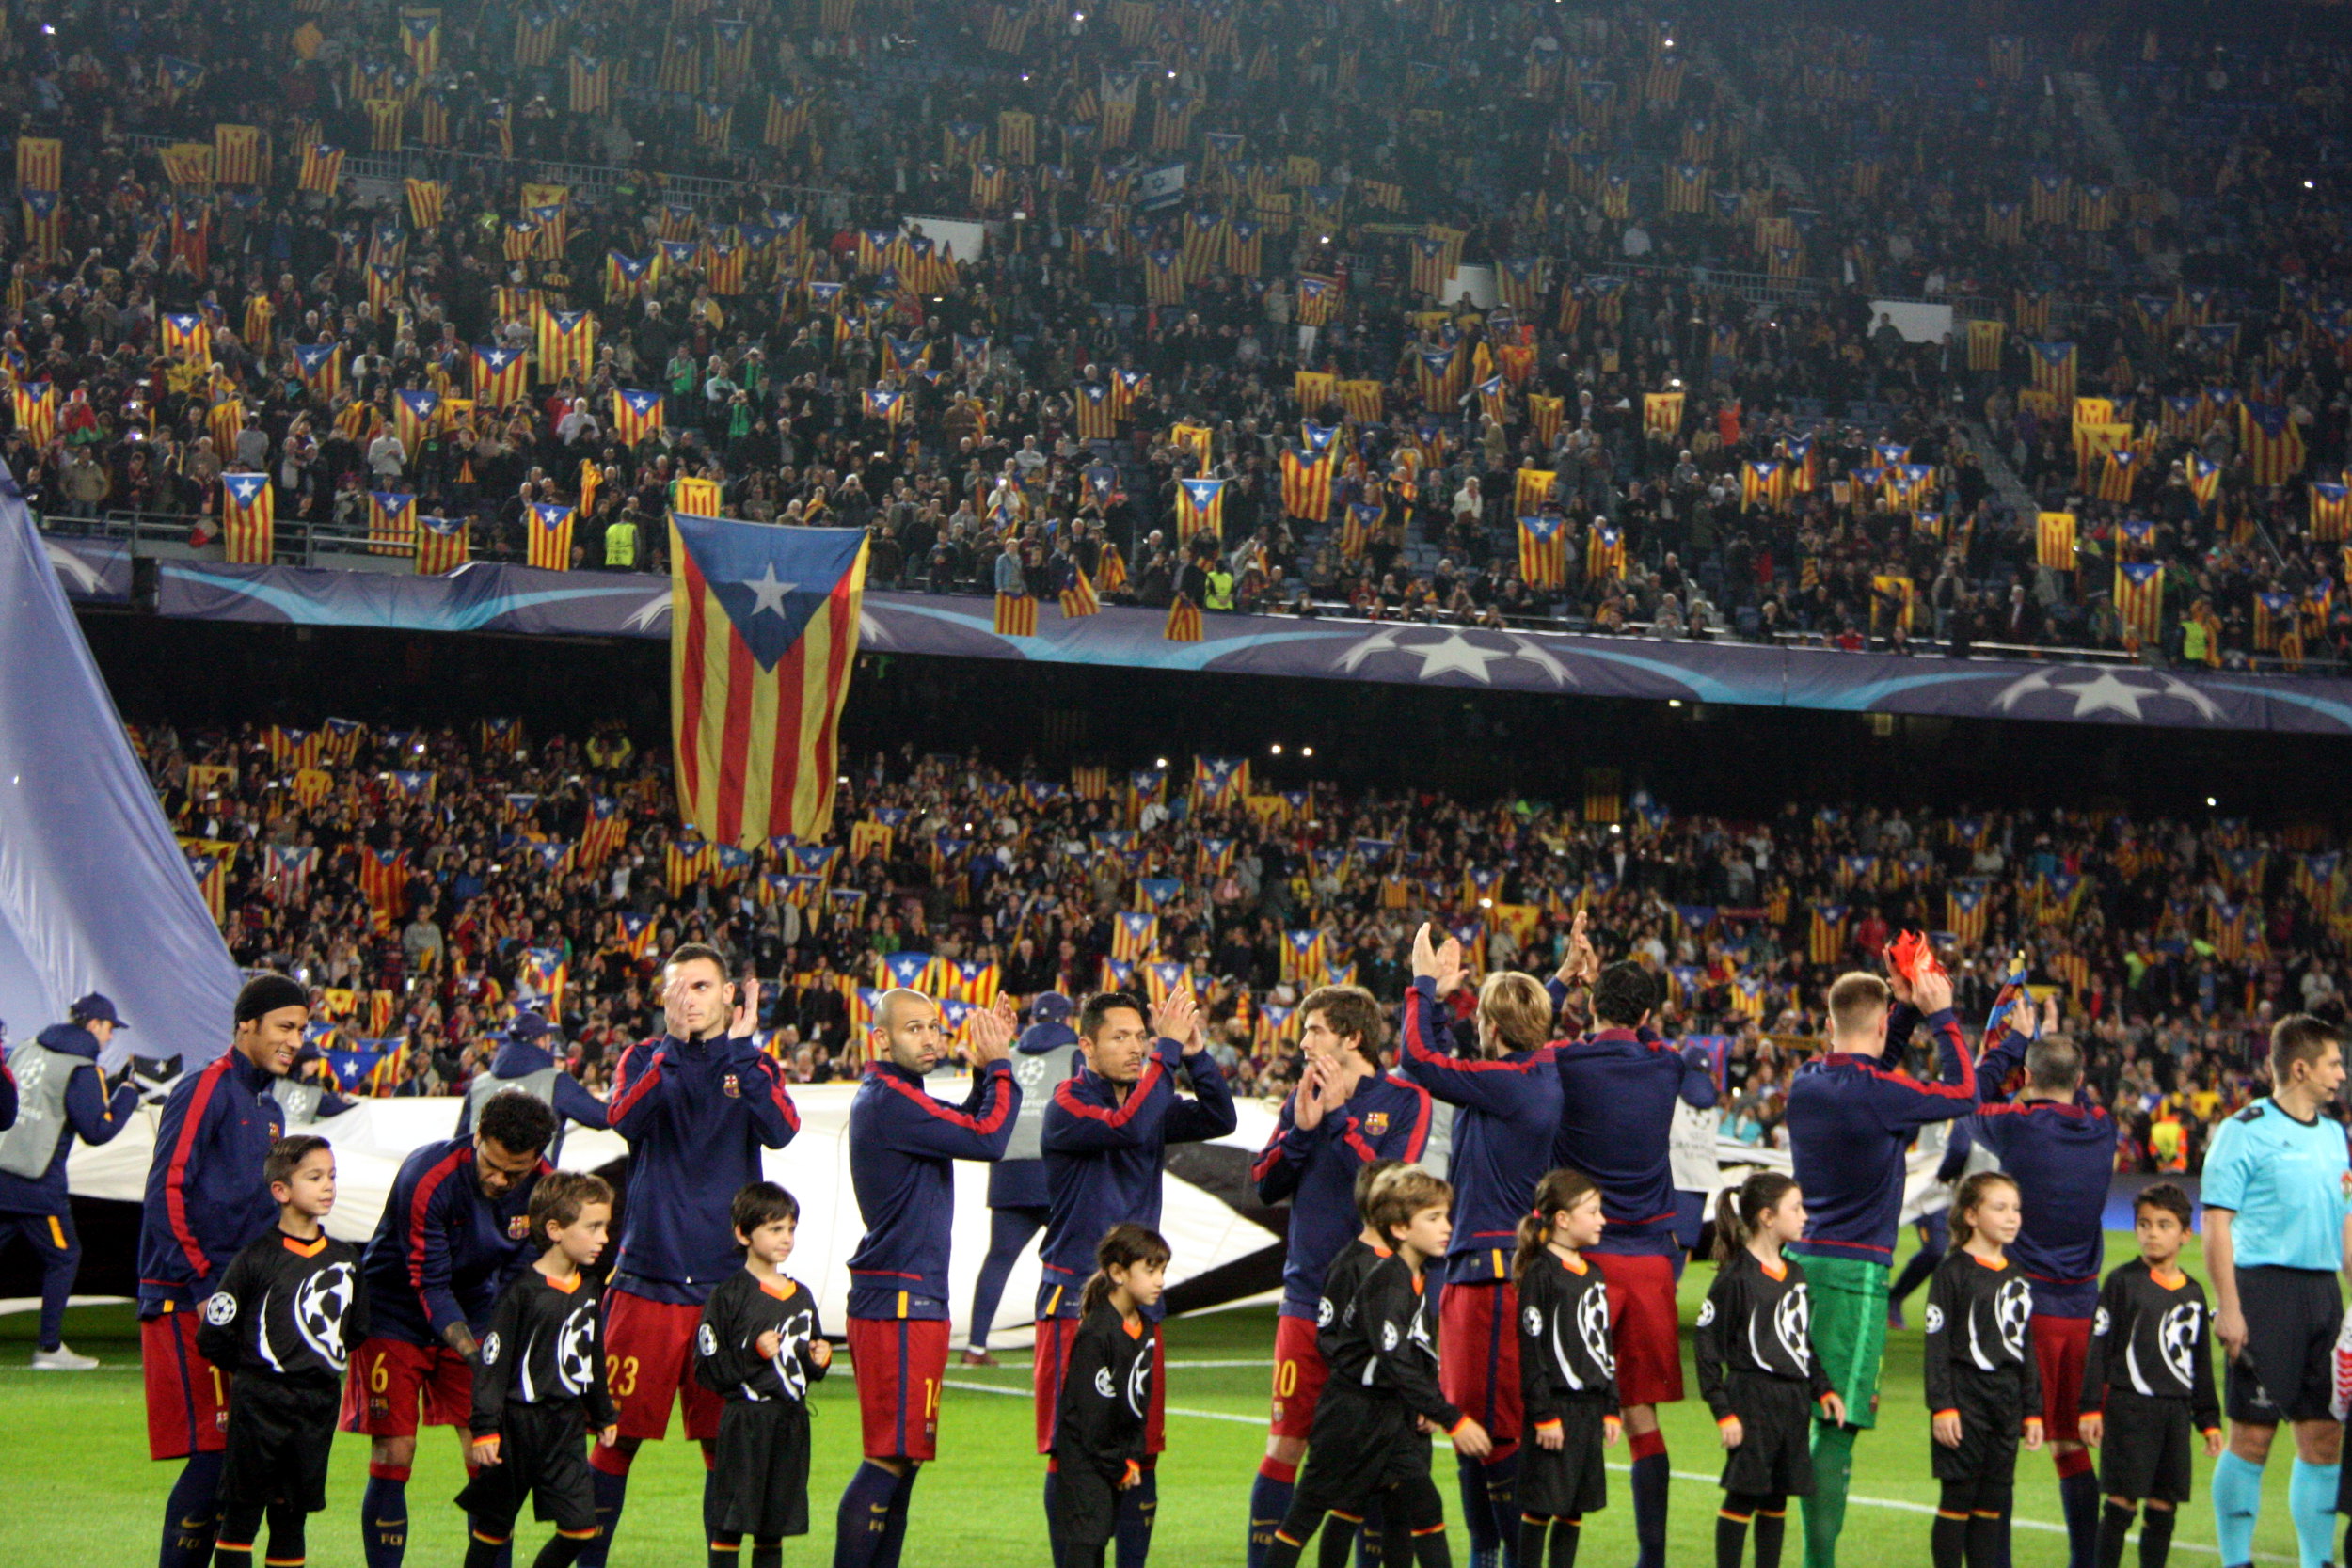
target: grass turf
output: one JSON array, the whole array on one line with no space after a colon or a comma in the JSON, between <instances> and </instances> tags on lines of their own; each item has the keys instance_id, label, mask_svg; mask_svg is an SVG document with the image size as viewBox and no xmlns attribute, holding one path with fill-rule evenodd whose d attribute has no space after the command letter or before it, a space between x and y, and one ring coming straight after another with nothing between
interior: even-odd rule
<instances>
[{"instance_id":1,"label":"grass turf","mask_svg":"<svg viewBox=\"0 0 2352 1568\"><path fill-rule=\"evenodd\" d=\"M173 1467L146 1460L135 1328L126 1307L75 1309L69 1319L68 1342L106 1361L94 1374L34 1373L25 1369L33 1315L0 1317L0 1533L10 1562L134 1564L151 1559ZM1155 1554L1162 1562L1197 1565L1240 1562L1251 1478L1263 1450L1273 1327L1271 1308L1214 1314L1169 1323L1169 1450L1162 1462ZM1032 1568L1044 1561L1041 1460L1035 1453L1025 1357L1016 1354L1001 1370L951 1367L942 1409L942 1460L924 1469L903 1559L912 1568ZM1910 1302L1912 1328L1890 1336L1880 1427L1860 1439L1842 1554L1851 1564L1924 1560L1934 1493L1920 1376L1922 1291ZM701 1464L675 1436L641 1453L612 1560L617 1566L698 1564ZM1694 1396L1663 1413L1675 1479L1669 1556L1684 1565L1711 1561L1719 1456L1714 1427ZM834 1504L858 1459L853 1386L839 1375L817 1388L811 1537L787 1544L787 1564L829 1562ZM410 1484L410 1564L430 1568L460 1562L465 1531L451 1499L462 1478L453 1436L428 1432ZM365 1481L366 1442L346 1434L336 1440L329 1511L310 1522L309 1560L319 1568L358 1568L358 1501ZM2066 1560L2054 1474L2046 1454L2024 1454L2018 1467L2016 1560L2021 1568ZM1610 1509L1587 1521L1581 1562L1616 1565L1634 1556L1629 1501L1621 1475L1613 1477ZM2294 1561L2284 1448L2268 1469L2257 1556L2265 1560ZM2184 1513L2174 1549L2184 1564L2216 1563L2206 1461L2198 1457L2197 1498ZM1713 1272L1703 1263L1688 1270L1679 1293L1685 1324L1693 1317ZM1459 1514L1450 1453L1438 1452L1435 1466L1451 1519ZM516 1540L526 1563L548 1528L525 1524ZM2129 1234L2109 1233L2110 1264L2132 1256ZM1467 1561L1467 1541L1455 1519L1455 1561ZM1788 1563L1800 1561L1795 1517ZM2201 1276L2195 1250L2184 1260Z\"/></svg>"}]
</instances>

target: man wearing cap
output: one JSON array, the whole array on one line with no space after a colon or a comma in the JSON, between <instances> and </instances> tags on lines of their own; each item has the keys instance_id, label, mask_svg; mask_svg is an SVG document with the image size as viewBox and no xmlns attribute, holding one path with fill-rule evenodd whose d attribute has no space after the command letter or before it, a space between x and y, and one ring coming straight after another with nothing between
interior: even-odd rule
<instances>
[{"instance_id":1,"label":"man wearing cap","mask_svg":"<svg viewBox=\"0 0 2352 1568\"><path fill-rule=\"evenodd\" d=\"M964 1365L996 1365L986 1345L1011 1269L1027 1243L1046 1224L1050 1208L1041 1140L1045 1107L1058 1084L1072 1075L1079 1057L1077 1035L1068 1022L1075 1007L1069 996L1048 991L1032 1002L1030 1024L1022 1034L1009 1057L1013 1078L1021 1094L1006 1155L989 1167L987 1201L992 1212L991 1243L975 1285L968 1344L961 1356Z\"/></svg>"},{"instance_id":2,"label":"man wearing cap","mask_svg":"<svg viewBox=\"0 0 2352 1568\"><path fill-rule=\"evenodd\" d=\"M62 1319L82 1253L68 1194L66 1161L75 1136L101 1146L119 1134L140 1096L127 1082L108 1096L97 1059L117 1028L125 1027L110 999L93 992L72 1005L66 1022L8 1051L8 1069L20 1090L20 1115L14 1127L0 1136L0 1249L10 1237L22 1238L41 1255L43 1266L40 1332L31 1364L35 1370L87 1370L100 1365L95 1359L75 1354L61 1342Z\"/></svg>"},{"instance_id":3,"label":"man wearing cap","mask_svg":"<svg viewBox=\"0 0 2352 1568\"><path fill-rule=\"evenodd\" d=\"M608 1127L607 1107L556 1061L553 1049L563 1044L560 1032L539 1011L519 1011L486 1071L476 1075L467 1085L453 1136L468 1136L484 1102L501 1090L517 1087L550 1106L559 1117L557 1132L545 1156L550 1165L559 1163L566 1121L596 1130Z\"/></svg>"},{"instance_id":4,"label":"man wearing cap","mask_svg":"<svg viewBox=\"0 0 2352 1568\"><path fill-rule=\"evenodd\" d=\"M186 1460L167 1501L159 1568L203 1568L212 1554L226 1435L226 1375L196 1351L197 1311L236 1253L276 1226L279 1215L263 1173L265 1158L284 1129L284 1110L270 1089L294 1063L309 1017L308 993L285 975L263 973L246 982L235 1002L233 1037L228 1052L175 1083L161 1112L145 1193L138 1257L142 1354L151 1458Z\"/></svg>"}]
</instances>

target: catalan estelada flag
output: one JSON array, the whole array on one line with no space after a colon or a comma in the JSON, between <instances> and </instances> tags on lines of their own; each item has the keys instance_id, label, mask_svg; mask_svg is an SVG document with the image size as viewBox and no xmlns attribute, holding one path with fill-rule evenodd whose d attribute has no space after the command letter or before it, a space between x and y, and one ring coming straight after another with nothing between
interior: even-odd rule
<instances>
[{"instance_id":1,"label":"catalan estelada flag","mask_svg":"<svg viewBox=\"0 0 2352 1568\"><path fill-rule=\"evenodd\" d=\"M1335 461L1329 451L1311 458L1298 450L1284 450L1279 455L1281 489L1286 516L1314 523L1328 519Z\"/></svg>"},{"instance_id":2,"label":"catalan estelada flag","mask_svg":"<svg viewBox=\"0 0 2352 1568\"><path fill-rule=\"evenodd\" d=\"M344 155L342 148L326 144L312 144L303 147L297 188L308 193L333 195L339 188Z\"/></svg>"},{"instance_id":3,"label":"catalan estelada flag","mask_svg":"<svg viewBox=\"0 0 2352 1568\"><path fill-rule=\"evenodd\" d=\"M2037 536L2037 564L2049 570L2070 572L2076 567L2076 520L2074 514L2062 512L2041 512L2038 518Z\"/></svg>"},{"instance_id":4,"label":"catalan estelada flag","mask_svg":"<svg viewBox=\"0 0 2352 1568\"><path fill-rule=\"evenodd\" d=\"M221 475L226 560L233 563L270 564L274 549L274 491L265 473L231 472Z\"/></svg>"},{"instance_id":5,"label":"catalan estelada flag","mask_svg":"<svg viewBox=\"0 0 2352 1568\"><path fill-rule=\"evenodd\" d=\"M593 370L596 344L596 318L589 311L548 310L541 313L537 328L540 381L553 383L570 375L585 381Z\"/></svg>"},{"instance_id":6,"label":"catalan estelada flag","mask_svg":"<svg viewBox=\"0 0 2352 1568\"><path fill-rule=\"evenodd\" d=\"M469 562L469 526L467 518L425 515L418 519L415 568L419 575L444 575Z\"/></svg>"},{"instance_id":7,"label":"catalan estelada flag","mask_svg":"<svg viewBox=\"0 0 2352 1568\"><path fill-rule=\"evenodd\" d=\"M2314 481L2309 485L2310 531L2312 538L2324 542L2337 542L2352 536L2352 490L2344 483Z\"/></svg>"},{"instance_id":8,"label":"catalan estelada flag","mask_svg":"<svg viewBox=\"0 0 2352 1568\"><path fill-rule=\"evenodd\" d=\"M673 515L671 524L673 728L680 812L717 843L754 848L781 833L814 841L831 830L837 721L856 651L867 552L863 531L781 527Z\"/></svg>"},{"instance_id":9,"label":"catalan estelada flag","mask_svg":"<svg viewBox=\"0 0 2352 1568\"><path fill-rule=\"evenodd\" d=\"M428 388L402 388L395 392L393 402L394 430L405 450L413 457L426 438L433 434L439 417L443 401L440 394Z\"/></svg>"},{"instance_id":10,"label":"catalan estelada flag","mask_svg":"<svg viewBox=\"0 0 2352 1568\"><path fill-rule=\"evenodd\" d=\"M54 385L48 381L29 382L18 381L12 389L16 427L36 448L46 447L55 436L58 404ZM2314 515L2317 515L2317 503L2314 499Z\"/></svg>"},{"instance_id":11,"label":"catalan estelada flag","mask_svg":"<svg viewBox=\"0 0 2352 1568\"><path fill-rule=\"evenodd\" d=\"M24 135L17 138L17 178L20 190L56 192L61 190L62 175L62 142L60 138Z\"/></svg>"},{"instance_id":12,"label":"catalan estelada flag","mask_svg":"<svg viewBox=\"0 0 2352 1568\"><path fill-rule=\"evenodd\" d=\"M427 231L437 229L442 223L445 207L445 184L438 181L409 178L405 181L405 194L412 226L419 230Z\"/></svg>"},{"instance_id":13,"label":"catalan estelada flag","mask_svg":"<svg viewBox=\"0 0 2352 1568\"><path fill-rule=\"evenodd\" d=\"M1589 529L1586 541L1586 578L1593 580L1625 578L1627 568L1627 555L1623 530L1596 524Z\"/></svg>"},{"instance_id":14,"label":"catalan estelada flag","mask_svg":"<svg viewBox=\"0 0 2352 1568\"><path fill-rule=\"evenodd\" d=\"M1556 516L1531 515L1518 517L1518 557L1521 578L1531 587L1555 589L1563 586L1565 577L1565 520Z\"/></svg>"},{"instance_id":15,"label":"catalan estelada flag","mask_svg":"<svg viewBox=\"0 0 2352 1568\"><path fill-rule=\"evenodd\" d=\"M319 344L295 344L294 350L297 375L308 392L320 399L330 399L342 388L342 349L339 342Z\"/></svg>"},{"instance_id":16,"label":"catalan estelada flag","mask_svg":"<svg viewBox=\"0 0 2352 1568\"><path fill-rule=\"evenodd\" d=\"M1064 619L1083 618L1098 613L1101 607L1093 585L1083 569L1074 566L1072 583L1060 592L1059 600Z\"/></svg>"},{"instance_id":17,"label":"catalan estelada flag","mask_svg":"<svg viewBox=\"0 0 2352 1568\"><path fill-rule=\"evenodd\" d=\"M2154 643L2162 637L2165 569L2161 564L2146 562L2123 562L2117 565L2113 591L2115 610L2122 625L2126 645L2134 647Z\"/></svg>"},{"instance_id":18,"label":"catalan estelada flag","mask_svg":"<svg viewBox=\"0 0 2352 1568\"><path fill-rule=\"evenodd\" d=\"M1179 479L1175 511L1176 522L1183 537L1188 539L1203 531L1216 533L1221 539L1223 493L1226 483L1224 479Z\"/></svg>"},{"instance_id":19,"label":"catalan estelada flag","mask_svg":"<svg viewBox=\"0 0 2352 1568\"><path fill-rule=\"evenodd\" d=\"M528 564L535 568L549 570L569 570L576 511L573 507L542 502L533 504L528 518Z\"/></svg>"},{"instance_id":20,"label":"catalan estelada flag","mask_svg":"<svg viewBox=\"0 0 2352 1568\"><path fill-rule=\"evenodd\" d=\"M522 350L503 344L476 345L470 353L474 401L485 408L501 408L524 397L528 367Z\"/></svg>"},{"instance_id":21,"label":"catalan estelada flag","mask_svg":"<svg viewBox=\"0 0 2352 1568\"><path fill-rule=\"evenodd\" d=\"M369 550L376 554L412 555L415 548L417 497L410 493L369 492L367 507Z\"/></svg>"},{"instance_id":22,"label":"catalan estelada flag","mask_svg":"<svg viewBox=\"0 0 2352 1568\"><path fill-rule=\"evenodd\" d=\"M625 444L633 445L650 436L657 436L663 426L663 393L632 389L616 389L612 395L612 423L616 438Z\"/></svg>"}]
</instances>

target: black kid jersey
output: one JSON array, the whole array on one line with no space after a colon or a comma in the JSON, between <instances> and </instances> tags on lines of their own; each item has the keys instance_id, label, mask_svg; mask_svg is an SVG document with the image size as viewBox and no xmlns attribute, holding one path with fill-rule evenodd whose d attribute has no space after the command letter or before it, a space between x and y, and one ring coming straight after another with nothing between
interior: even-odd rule
<instances>
[{"instance_id":1,"label":"black kid jersey","mask_svg":"<svg viewBox=\"0 0 2352 1568\"><path fill-rule=\"evenodd\" d=\"M745 1270L718 1285L706 1304L698 1334L696 1373L703 1385L731 1400L804 1402L809 1384L823 1378L826 1369L811 1360L810 1349L823 1338L816 1300L806 1288L789 1277L764 1280ZM755 1347L760 1335L772 1330L780 1337L777 1353L773 1358L761 1358Z\"/></svg>"},{"instance_id":2,"label":"black kid jersey","mask_svg":"<svg viewBox=\"0 0 2352 1568\"><path fill-rule=\"evenodd\" d=\"M1964 1374L2013 1374L2021 1379L2026 1411L2039 1413L2042 1403L2037 1362L2026 1338L2032 1305L2032 1289L2013 1259L1992 1264L1963 1249L1954 1249L1937 1268L1931 1283L1925 1323L1925 1382L1929 1408L1936 1413L1958 1409L1958 1379Z\"/></svg>"},{"instance_id":3,"label":"black kid jersey","mask_svg":"<svg viewBox=\"0 0 2352 1568\"><path fill-rule=\"evenodd\" d=\"M1801 1262L1785 1255L1778 1272L1768 1269L1753 1252L1742 1246L1721 1265L1697 1319L1694 1355L1700 1389L1718 1419L1737 1413L1726 1375L1733 1372L1756 1374L1805 1385L1815 1401L1831 1391L1831 1385L1810 1345L1810 1290Z\"/></svg>"},{"instance_id":4,"label":"black kid jersey","mask_svg":"<svg viewBox=\"0 0 2352 1568\"><path fill-rule=\"evenodd\" d=\"M1525 1419L1531 1426L1559 1420L1562 1403L1570 1398L1597 1396L1604 1401L1604 1413L1616 1414L1617 1404L1606 1288L1598 1268L1587 1258L1572 1266L1547 1247L1518 1281L1520 1382Z\"/></svg>"},{"instance_id":5,"label":"black kid jersey","mask_svg":"<svg viewBox=\"0 0 2352 1568\"><path fill-rule=\"evenodd\" d=\"M588 1427L601 1429L616 1419L606 1387L598 1291L583 1275L559 1284L533 1266L507 1286L496 1304L473 1375L470 1430L476 1437L497 1433L504 1406L510 1402L547 1406L572 1400L583 1402Z\"/></svg>"},{"instance_id":6,"label":"black kid jersey","mask_svg":"<svg viewBox=\"0 0 2352 1568\"><path fill-rule=\"evenodd\" d=\"M1318 1310L1318 1345L1329 1370L1327 1386L1400 1399L1407 1408L1451 1433L1460 1422L1464 1413L1445 1401L1438 1388L1437 1345L1424 1282L1390 1250L1367 1246L1358 1240L1342 1252L1327 1275Z\"/></svg>"},{"instance_id":7,"label":"black kid jersey","mask_svg":"<svg viewBox=\"0 0 2352 1568\"><path fill-rule=\"evenodd\" d=\"M2109 1386L2146 1397L2188 1399L2193 1425L2200 1431L2218 1427L2220 1413L2213 1376L2210 1339L2212 1318L2200 1282L2183 1273L2173 1273L2169 1283L2155 1275L2144 1260L2135 1259L2107 1275L2095 1308L2086 1361L2081 1408L2086 1413L2102 1411Z\"/></svg>"},{"instance_id":8,"label":"black kid jersey","mask_svg":"<svg viewBox=\"0 0 2352 1568\"><path fill-rule=\"evenodd\" d=\"M1146 1423L1151 1399L1154 1342L1149 1323L1127 1324L1115 1308L1105 1303L1086 1316L1073 1340L1056 1426L1057 1449L1068 1449L1106 1475L1115 1475L1127 1462L1140 1462L1146 1454Z\"/></svg>"},{"instance_id":9,"label":"black kid jersey","mask_svg":"<svg viewBox=\"0 0 2352 1568\"><path fill-rule=\"evenodd\" d=\"M324 1236L306 1243L275 1227L236 1254L214 1293L202 1304L198 1352L225 1370L262 1372L301 1382L335 1386L342 1379L349 1350L367 1336L367 1310L358 1275L359 1248Z\"/></svg>"}]
</instances>

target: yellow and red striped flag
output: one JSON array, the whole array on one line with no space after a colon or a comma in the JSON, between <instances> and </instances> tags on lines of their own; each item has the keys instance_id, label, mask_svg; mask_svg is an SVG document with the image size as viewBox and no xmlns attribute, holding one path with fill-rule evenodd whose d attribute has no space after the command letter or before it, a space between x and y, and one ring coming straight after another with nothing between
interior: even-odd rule
<instances>
[{"instance_id":1,"label":"yellow and red striped flag","mask_svg":"<svg viewBox=\"0 0 2352 1568\"><path fill-rule=\"evenodd\" d=\"M62 166L62 141L56 137L20 136L17 143L17 183L22 191L58 192L61 188Z\"/></svg>"},{"instance_id":2,"label":"yellow and red striped flag","mask_svg":"<svg viewBox=\"0 0 2352 1568\"><path fill-rule=\"evenodd\" d=\"M2116 611L2122 624L2126 646L2146 646L2159 641L2162 629L2165 568L2157 562L2122 562L2117 565L2113 590Z\"/></svg>"},{"instance_id":3,"label":"yellow and red striped flag","mask_svg":"<svg viewBox=\"0 0 2352 1568\"><path fill-rule=\"evenodd\" d=\"M1073 565L1073 576L1071 584L1060 592L1059 600L1064 620L1081 618L1098 613L1101 607L1093 585L1084 570Z\"/></svg>"},{"instance_id":4,"label":"yellow and red striped flag","mask_svg":"<svg viewBox=\"0 0 2352 1568\"><path fill-rule=\"evenodd\" d=\"M999 593L995 595L993 624L995 632L1001 636L1034 636L1036 632L1038 606L1036 600L1025 594Z\"/></svg>"},{"instance_id":5,"label":"yellow and red striped flag","mask_svg":"<svg viewBox=\"0 0 2352 1568\"><path fill-rule=\"evenodd\" d=\"M368 544L371 553L413 556L416 545L418 498L412 494L370 492L368 499Z\"/></svg>"},{"instance_id":6,"label":"yellow and red striped flag","mask_svg":"<svg viewBox=\"0 0 2352 1568\"><path fill-rule=\"evenodd\" d=\"M1279 455L1282 498L1286 515L1302 521L1320 522L1328 517L1335 461L1330 451L1311 459L1299 450L1284 450Z\"/></svg>"},{"instance_id":7,"label":"yellow and red striped flag","mask_svg":"<svg viewBox=\"0 0 2352 1568\"><path fill-rule=\"evenodd\" d=\"M29 383L19 381L12 389L16 428L37 448L45 447L55 436L58 404L54 385L46 381Z\"/></svg>"},{"instance_id":8,"label":"yellow and red striped flag","mask_svg":"<svg viewBox=\"0 0 2352 1568\"><path fill-rule=\"evenodd\" d=\"M2062 512L2043 512L2039 514L2037 531L2037 564L2054 571L2073 572L2076 564L2076 520L2074 514Z\"/></svg>"},{"instance_id":9,"label":"yellow and red striped flag","mask_svg":"<svg viewBox=\"0 0 2352 1568\"><path fill-rule=\"evenodd\" d=\"M866 560L864 531L788 528L672 515L670 546L673 582L672 714L679 809L716 843L754 847L781 833L814 841L830 830L837 765L836 724L855 656Z\"/></svg>"},{"instance_id":10,"label":"yellow and red striped flag","mask_svg":"<svg viewBox=\"0 0 2352 1568\"><path fill-rule=\"evenodd\" d=\"M1562 587L1565 579L1565 519L1555 516L1530 515L1518 517L1518 560L1521 578L1530 586L1549 589Z\"/></svg>"},{"instance_id":11,"label":"yellow and red striped flag","mask_svg":"<svg viewBox=\"0 0 2352 1568\"><path fill-rule=\"evenodd\" d=\"M419 517L416 539L415 570L420 575L444 575L469 562L469 526L467 518L426 515Z\"/></svg>"},{"instance_id":12,"label":"yellow and red striped flag","mask_svg":"<svg viewBox=\"0 0 2352 1568\"><path fill-rule=\"evenodd\" d=\"M612 424L616 438L626 445L632 445L660 433L664 424L664 395L659 392L631 389L616 389L612 395Z\"/></svg>"},{"instance_id":13,"label":"yellow and red striped flag","mask_svg":"<svg viewBox=\"0 0 2352 1568\"><path fill-rule=\"evenodd\" d=\"M344 156L343 149L333 145L312 143L303 148L297 188L308 193L333 195L339 189Z\"/></svg>"},{"instance_id":14,"label":"yellow and red striped flag","mask_svg":"<svg viewBox=\"0 0 2352 1568\"><path fill-rule=\"evenodd\" d=\"M528 519L528 565L544 570L568 570L570 566L573 532L577 515L574 508L559 504L540 502L532 505Z\"/></svg>"},{"instance_id":15,"label":"yellow and red striped flag","mask_svg":"<svg viewBox=\"0 0 2352 1568\"><path fill-rule=\"evenodd\" d=\"M485 408L501 408L524 397L528 368L522 350L503 344L475 345L470 354L475 403Z\"/></svg>"},{"instance_id":16,"label":"yellow and red striped flag","mask_svg":"<svg viewBox=\"0 0 2352 1568\"><path fill-rule=\"evenodd\" d=\"M540 314L537 329L540 381L556 382L569 375L584 381L593 371L596 346L596 319L591 311L547 310Z\"/></svg>"},{"instance_id":17,"label":"yellow and red striped flag","mask_svg":"<svg viewBox=\"0 0 2352 1568\"><path fill-rule=\"evenodd\" d=\"M265 473L231 472L222 474L222 514L227 561L234 563L269 564L274 552L274 491Z\"/></svg>"},{"instance_id":18,"label":"yellow and red striped flag","mask_svg":"<svg viewBox=\"0 0 2352 1568\"><path fill-rule=\"evenodd\" d=\"M1185 595L1178 594L1171 604L1164 630L1164 640L1182 642L1196 642L1202 640L1201 611Z\"/></svg>"},{"instance_id":19,"label":"yellow and red striped flag","mask_svg":"<svg viewBox=\"0 0 2352 1568\"><path fill-rule=\"evenodd\" d=\"M1587 579L1622 578L1626 575L1627 554L1622 529L1595 524L1587 533L1586 574Z\"/></svg>"},{"instance_id":20,"label":"yellow and red striped flag","mask_svg":"<svg viewBox=\"0 0 2352 1568\"><path fill-rule=\"evenodd\" d=\"M1185 478L1179 480L1175 506L1176 523L1182 536L1188 539L1203 531L1216 533L1221 539L1223 493L1227 482L1222 479Z\"/></svg>"},{"instance_id":21,"label":"yellow and red striped flag","mask_svg":"<svg viewBox=\"0 0 2352 1568\"><path fill-rule=\"evenodd\" d=\"M425 440L434 431L440 416L443 401L440 394L428 388L401 388L395 392L392 406L394 430L405 450L413 459Z\"/></svg>"}]
</instances>

